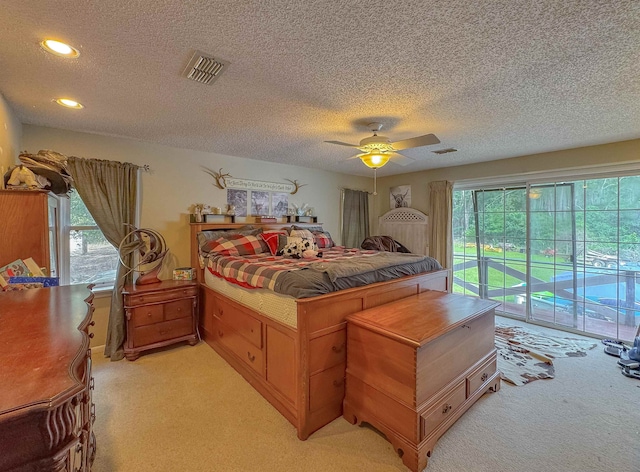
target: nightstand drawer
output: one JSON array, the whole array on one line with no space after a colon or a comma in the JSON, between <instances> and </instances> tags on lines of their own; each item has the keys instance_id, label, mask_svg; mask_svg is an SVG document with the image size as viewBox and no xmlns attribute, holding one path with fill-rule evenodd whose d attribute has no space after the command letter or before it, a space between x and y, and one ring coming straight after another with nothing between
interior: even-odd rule
<instances>
[{"instance_id":1,"label":"nightstand drawer","mask_svg":"<svg viewBox=\"0 0 640 472\"><path fill-rule=\"evenodd\" d=\"M134 329L134 337L133 341L134 347L138 347L188 335L193 334L192 318L181 318L151 325L141 326Z\"/></svg>"},{"instance_id":2,"label":"nightstand drawer","mask_svg":"<svg viewBox=\"0 0 640 472\"><path fill-rule=\"evenodd\" d=\"M421 440L427 436L439 425L455 412L460 405L466 400L466 385L464 381L455 386L449 394L437 402L425 412L421 414Z\"/></svg>"},{"instance_id":3,"label":"nightstand drawer","mask_svg":"<svg viewBox=\"0 0 640 472\"><path fill-rule=\"evenodd\" d=\"M163 314L163 305L159 304L154 304L156 305L151 305L139 307L132 310L132 320L135 327L152 324L158 323L164 321Z\"/></svg>"},{"instance_id":4,"label":"nightstand drawer","mask_svg":"<svg viewBox=\"0 0 640 472\"><path fill-rule=\"evenodd\" d=\"M191 316L193 303L194 300L189 298L166 303L164 306L164 319L167 320L177 319Z\"/></svg>"},{"instance_id":5,"label":"nightstand drawer","mask_svg":"<svg viewBox=\"0 0 640 472\"><path fill-rule=\"evenodd\" d=\"M135 306L145 304L161 302L178 299L178 298L193 297L197 296L197 286L191 286L193 287L176 288L155 292L129 294L125 295L125 306Z\"/></svg>"}]
</instances>

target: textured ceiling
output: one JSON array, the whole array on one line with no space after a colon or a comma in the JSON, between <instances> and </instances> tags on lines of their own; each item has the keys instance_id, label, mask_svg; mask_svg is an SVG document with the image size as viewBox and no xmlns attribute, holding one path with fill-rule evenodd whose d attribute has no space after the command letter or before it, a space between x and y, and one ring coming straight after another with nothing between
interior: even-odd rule
<instances>
[{"instance_id":1,"label":"textured ceiling","mask_svg":"<svg viewBox=\"0 0 640 472\"><path fill-rule=\"evenodd\" d=\"M640 138L640 0L555 0L546 1L498 0L484 1L452 0L358 1L306 0L156 0L100 1L2 0L0 19L0 90L23 123L134 138L173 146L368 176L372 172L357 160L345 160L358 151L329 144L325 140L356 142L370 135L366 123L379 120L392 141L434 132L442 144L403 152L416 160L405 168L390 163L378 172L387 175L630 139ZM227 69L213 85L203 85L180 76L195 49L231 62ZM66 41L82 51L79 59L64 59L45 53L37 44L46 36ZM50 100L65 95L85 104L81 111L63 109ZM456 147L459 152L437 156L432 150Z\"/></svg>"}]
</instances>

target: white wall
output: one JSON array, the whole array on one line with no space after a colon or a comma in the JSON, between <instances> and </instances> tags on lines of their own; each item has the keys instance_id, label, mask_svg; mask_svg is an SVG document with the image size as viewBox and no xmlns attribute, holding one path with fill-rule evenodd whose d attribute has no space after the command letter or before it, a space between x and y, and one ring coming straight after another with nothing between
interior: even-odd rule
<instances>
[{"instance_id":1,"label":"white wall","mask_svg":"<svg viewBox=\"0 0 640 472\"><path fill-rule=\"evenodd\" d=\"M313 207L323 227L331 233L336 242L340 242L340 187L368 190L373 186L370 178L340 174L300 167L175 148L133 140L30 125L23 125L22 149L33 154L42 149L50 149L69 156L131 162L140 165L149 164L151 172L142 174L142 192L141 227L148 227L159 231L164 237L171 252L170 262L165 265L161 278L171 278L172 268L190 265L189 216L190 206L195 203L205 203L222 208L226 202L226 191L213 186L213 179L202 170L201 165L217 171L221 168L234 177L239 178L285 183L285 179L297 180L305 185L294 195L290 195L289 203L298 204L307 203ZM94 317L96 324L93 346L104 344L109 304L108 299L97 299L94 304L97 308Z\"/></svg>"},{"instance_id":2,"label":"white wall","mask_svg":"<svg viewBox=\"0 0 640 472\"><path fill-rule=\"evenodd\" d=\"M3 177L5 173L10 167L18 162L18 155L21 150L20 146L22 130L22 125L7 102L4 97L0 93L0 189L4 183Z\"/></svg>"}]
</instances>

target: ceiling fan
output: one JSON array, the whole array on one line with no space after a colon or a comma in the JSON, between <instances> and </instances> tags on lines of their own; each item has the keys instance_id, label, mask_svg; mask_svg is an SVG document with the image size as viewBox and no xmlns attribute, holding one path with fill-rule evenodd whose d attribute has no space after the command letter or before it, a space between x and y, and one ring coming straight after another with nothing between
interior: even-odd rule
<instances>
[{"instance_id":1,"label":"ceiling fan","mask_svg":"<svg viewBox=\"0 0 640 472\"><path fill-rule=\"evenodd\" d=\"M356 148L363 152L351 158L360 158L366 166L376 169L382 167L390 160L397 164L404 166L415 160L397 152L407 149L441 143L440 140L433 134L429 134L425 135L393 142L392 143L388 137L376 134L383 128L382 123L376 122L368 123L368 128L373 132L373 136L362 139L359 144L351 144L338 141L324 141L328 143Z\"/></svg>"}]
</instances>

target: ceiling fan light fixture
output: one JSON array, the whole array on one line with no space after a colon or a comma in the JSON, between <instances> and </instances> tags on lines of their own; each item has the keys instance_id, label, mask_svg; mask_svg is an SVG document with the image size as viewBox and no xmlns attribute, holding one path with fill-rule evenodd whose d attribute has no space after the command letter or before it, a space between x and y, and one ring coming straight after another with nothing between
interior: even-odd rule
<instances>
[{"instance_id":1,"label":"ceiling fan light fixture","mask_svg":"<svg viewBox=\"0 0 640 472\"><path fill-rule=\"evenodd\" d=\"M376 169L384 166L390 159L390 155L388 154L377 152L370 152L358 155L358 156L363 163L370 168Z\"/></svg>"}]
</instances>

